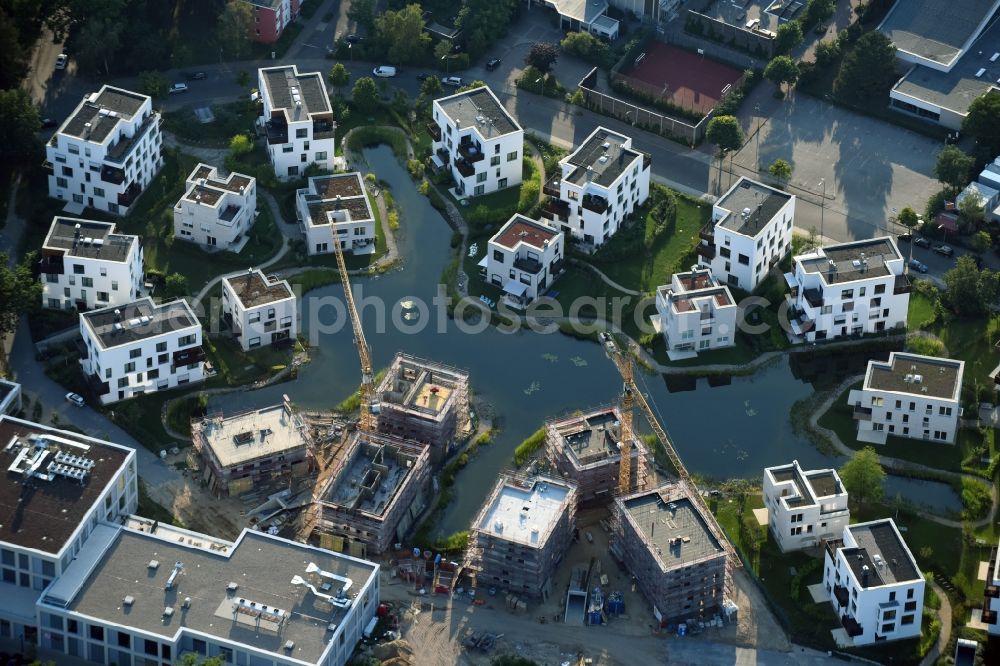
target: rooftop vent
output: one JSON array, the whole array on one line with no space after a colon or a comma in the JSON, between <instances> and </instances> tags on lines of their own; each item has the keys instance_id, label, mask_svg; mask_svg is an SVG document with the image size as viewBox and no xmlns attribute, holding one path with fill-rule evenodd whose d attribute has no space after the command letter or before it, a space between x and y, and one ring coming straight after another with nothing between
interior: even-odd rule
<instances>
[{"instance_id":1,"label":"rooftop vent","mask_svg":"<svg viewBox=\"0 0 1000 666\"><path fill-rule=\"evenodd\" d=\"M132 595L128 595L123 598L122 602L123 606L127 607L131 607L134 603L135 599Z\"/></svg>"},{"instance_id":2,"label":"rooftop vent","mask_svg":"<svg viewBox=\"0 0 1000 666\"><path fill-rule=\"evenodd\" d=\"M980 78L986 72L986 68L981 68L975 73L976 78Z\"/></svg>"},{"instance_id":3,"label":"rooftop vent","mask_svg":"<svg viewBox=\"0 0 1000 666\"><path fill-rule=\"evenodd\" d=\"M286 651L290 651L294 649L295 643L291 640L287 640L283 646L283 647Z\"/></svg>"},{"instance_id":4,"label":"rooftop vent","mask_svg":"<svg viewBox=\"0 0 1000 666\"><path fill-rule=\"evenodd\" d=\"M609 150L611 144L608 142L604 142L603 144L602 142L601 148L605 151Z\"/></svg>"},{"instance_id":5,"label":"rooftop vent","mask_svg":"<svg viewBox=\"0 0 1000 666\"><path fill-rule=\"evenodd\" d=\"M191 607L191 605L192 601L190 597L185 597L182 603L182 608L187 609Z\"/></svg>"},{"instance_id":6,"label":"rooftop vent","mask_svg":"<svg viewBox=\"0 0 1000 666\"><path fill-rule=\"evenodd\" d=\"M228 592L235 592L239 587L238 583L234 582L229 582L226 588Z\"/></svg>"},{"instance_id":7,"label":"rooftop vent","mask_svg":"<svg viewBox=\"0 0 1000 666\"><path fill-rule=\"evenodd\" d=\"M995 62L999 57L1000 59L1000 52L996 52L990 57L989 62Z\"/></svg>"},{"instance_id":8,"label":"rooftop vent","mask_svg":"<svg viewBox=\"0 0 1000 666\"><path fill-rule=\"evenodd\" d=\"M154 570L158 569L160 563L156 560L154 559L155 560L150 560L147 566L150 569Z\"/></svg>"},{"instance_id":9,"label":"rooftop vent","mask_svg":"<svg viewBox=\"0 0 1000 666\"><path fill-rule=\"evenodd\" d=\"M173 616L174 610L173 608L168 606L164 608L162 615L165 618L169 618Z\"/></svg>"}]
</instances>

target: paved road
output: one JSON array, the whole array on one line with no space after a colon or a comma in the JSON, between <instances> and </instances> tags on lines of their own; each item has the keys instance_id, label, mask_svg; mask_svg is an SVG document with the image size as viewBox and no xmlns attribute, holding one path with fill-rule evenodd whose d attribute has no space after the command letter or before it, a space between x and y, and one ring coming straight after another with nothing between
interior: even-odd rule
<instances>
[{"instance_id":1,"label":"paved road","mask_svg":"<svg viewBox=\"0 0 1000 666\"><path fill-rule=\"evenodd\" d=\"M791 652L782 652L738 647L729 645L682 638L674 638L665 640L665 663L678 666L702 666L706 664L717 666L827 666L833 660L826 653L799 647L794 648Z\"/></svg>"}]
</instances>

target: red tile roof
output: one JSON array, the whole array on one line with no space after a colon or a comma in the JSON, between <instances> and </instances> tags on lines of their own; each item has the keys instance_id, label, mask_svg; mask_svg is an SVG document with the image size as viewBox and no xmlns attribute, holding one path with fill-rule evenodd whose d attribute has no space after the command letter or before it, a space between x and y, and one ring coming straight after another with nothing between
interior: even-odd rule
<instances>
[{"instance_id":1,"label":"red tile roof","mask_svg":"<svg viewBox=\"0 0 1000 666\"><path fill-rule=\"evenodd\" d=\"M544 249L546 240L551 241L556 238L559 232L546 226L532 221L522 216L518 216L508 223L494 238L496 243L509 249L513 249L519 241L540 249Z\"/></svg>"}]
</instances>

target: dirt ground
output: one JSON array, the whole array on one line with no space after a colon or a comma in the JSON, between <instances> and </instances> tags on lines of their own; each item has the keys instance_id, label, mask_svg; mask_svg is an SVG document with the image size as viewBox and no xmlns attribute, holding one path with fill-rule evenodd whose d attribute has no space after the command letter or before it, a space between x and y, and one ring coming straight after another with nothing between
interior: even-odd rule
<instances>
[{"instance_id":1,"label":"dirt ground","mask_svg":"<svg viewBox=\"0 0 1000 666\"><path fill-rule=\"evenodd\" d=\"M792 646L746 575L739 570L735 578L736 602L739 608L737 625L706 630L697 637L678 638L669 636L657 627L650 607L639 591L631 589L631 576L618 566L607 552L608 534L601 528L600 519L609 517L605 510L578 513L577 519L582 539L565 554L552 586L553 594L545 603L530 603L527 612L516 614L506 609L500 597L488 597L485 605L475 607L467 597L417 596L410 585L383 575L381 598L409 608L401 616L402 637L413 647L416 664L485 666L497 654L510 653L525 656L543 665L560 665L582 656L591 659L594 665L621 666L664 662L668 640L701 641L784 651ZM575 564L589 564L592 557L597 558L609 580L606 591L621 591L624 596L626 614L602 626L570 626L562 622L565 593L571 570ZM490 653L468 650L462 646L463 637L478 630L505 635ZM589 531L595 540L590 544L584 535Z\"/></svg>"}]
</instances>

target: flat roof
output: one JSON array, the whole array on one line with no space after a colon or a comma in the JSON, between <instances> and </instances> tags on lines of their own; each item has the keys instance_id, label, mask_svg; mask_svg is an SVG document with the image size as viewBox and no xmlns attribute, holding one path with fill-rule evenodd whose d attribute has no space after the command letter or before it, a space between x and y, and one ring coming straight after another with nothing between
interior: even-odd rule
<instances>
[{"instance_id":1,"label":"flat roof","mask_svg":"<svg viewBox=\"0 0 1000 666\"><path fill-rule=\"evenodd\" d=\"M322 598L305 586L290 583L297 575L324 594L334 594L344 583L325 587L330 579L306 570L311 562L322 571L352 580L346 595L354 605L360 602L355 595L379 572L376 564L246 529L225 553L123 528L68 605L68 610L171 639L183 629L311 663L318 663L334 635L328 626L341 624L349 611ZM165 590L167 581L178 563L183 564L172 590ZM164 617L165 607L173 608L172 616ZM148 565L154 560L160 564L154 569ZM185 609L182 602L189 597L190 605ZM131 597L131 604L123 604L125 596ZM232 592L228 589L231 583L238 585Z\"/></svg>"},{"instance_id":2,"label":"flat roof","mask_svg":"<svg viewBox=\"0 0 1000 666\"><path fill-rule=\"evenodd\" d=\"M964 369L964 361L899 352L891 352L888 361L884 362L873 360L869 361L868 367L863 388L914 395L955 400L959 400Z\"/></svg>"},{"instance_id":3,"label":"flat roof","mask_svg":"<svg viewBox=\"0 0 1000 666\"><path fill-rule=\"evenodd\" d=\"M865 588L874 587L922 579L920 571L912 555L898 532L892 518L852 525L846 527L857 544L857 548L844 548L843 553L857 580ZM864 584L865 566L867 566L868 584Z\"/></svg>"},{"instance_id":4,"label":"flat roof","mask_svg":"<svg viewBox=\"0 0 1000 666\"><path fill-rule=\"evenodd\" d=\"M553 242L562 232L539 222L534 221L520 214L516 214L489 240L513 251L520 242L542 251L546 248L546 242Z\"/></svg>"},{"instance_id":5,"label":"flat roof","mask_svg":"<svg viewBox=\"0 0 1000 666\"><path fill-rule=\"evenodd\" d=\"M355 222L374 221L374 215L360 171L350 173L310 177L307 188L298 190L297 195L305 204L309 212L308 223L312 226L322 226L349 221Z\"/></svg>"},{"instance_id":6,"label":"flat roof","mask_svg":"<svg viewBox=\"0 0 1000 666\"><path fill-rule=\"evenodd\" d=\"M483 138L489 139L517 131L522 129L514 118L507 111L488 87L484 86L468 91L459 93L436 100L440 108L460 129L475 128Z\"/></svg>"},{"instance_id":7,"label":"flat roof","mask_svg":"<svg viewBox=\"0 0 1000 666\"><path fill-rule=\"evenodd\" d=\"M244 274L223 278L223 282L229 285L235 296L245 308L251 308L288 299L295 298L287 280L271 279L258 269L253 269Z\"/></svg>"},{"instance_id":8,"label":"flat roof","mask_svg":"<svg viewBox=\"0 0 1000 666\"><path fill-rule=\"evenodd\" d=\"M145 102L150 99L148 96L104 84L99 92L86 95L74 111L64 122L57 133L101 144L114 130L122 120L132 121ZM86 133L90 124L89 135Z\"/></svg>"},{"instance_id":9,"label":"flat roof","mask_svg":"<svg viewBox=\"0 0 1000 666\"><path fill-rule=\"evenodd\" d=\"M799 263L805 272L818 274L826 284L841 284L854 281L888 276L894 273L886 263L903 259L894 241L889 236L824 246L806 255L795 256L795 261Z\"/></svg>"},{"instance_id":10,"label":"flat roof","mask_svg":"<svg viewBox=\"0 0 1000 666\"><path fill-rule=\"evenodd\" d=\"M2 404L5 398L10 394L19 389L20 384L2 377L0 377L0 404Z\"/></svg>"},{"instance_id":11,"label":"flat roof","mask_svg":"<svg viewBox=\"0 0 1000 666\"><path fill-rule=\"evenodd\" d=\"M558 13L563 16L587 24L592 23L606 12L608 8L608 4L607 0L550 0L555 6Z\"/></svg>"},{"instance_id":12,"label":"flat roof","mask_svg":"<svg viewBox=\"0 0 1000 666\"><path fill-rule=\"evenodd\" d=\"M790 464L766 468L766 472L770 474L776 483L792 483L797 496L784 496L783 498L790 509L819 504L818 499L847 493L836 471L831 469L804 471L796 459Z\"/></svg>"},{"instance_id":13,"label":"flat roof","mask_svg":"<svg viewBox=\"0 0 1000 666\"><path fill-rule=\"evenodd\" d=\"M466 390L470 373L447 365L401 353L397 353L377 390L384 409L386 405L395 405L425 416L438 417L452 405L456 391Z\"/></svg>"},{"instance_id":14,"label":"flat roof","mask_svg":"<svg viewBox=\"0 0 1000 666\"><path fill-rule=\"evenodd\" d=\"M760 233L778 212L793 196L757 181L742 177L716 202L715 206L729 212L717 224L727 229L743 235L753 237Z\"/></svg>"},{"instance_id":15,"label":"flat roof","mask_svg":"<svg viewBox=\"0 0 1000 666\"><path fill-rule=\"evenodd\" d=\"M514 479L503 477L499 483L499 487L492 498L492 503L485 507L475 528L487 533L495 538L539 548L543 547L563 513L568 510L568 500L574 488L564 483L547 477L537 477L523 484Z\"/></svg>"},{"instance_id":16,"label":"flat roof","mask_svg":"<svg viewBox=\"0 0 1000 666\"><path fill-rule=\"evenodd\" d=\"M331 479L321 495L321 501L339 507L368 514L381 519L399 492L414 476L418 461L425 450L422 445L397 441L383 436L363 435L356 431L346 449L345 458L340 469Z\"/></svg>"},{"instance_id":17,"label":"flat roof","mask_svg":"<svg viewBox=\"0 0 1000 666\"><path fill-rule=\"evenodd\" d=\"M562 445L580 463L586 464L620 455L618 444L621 440L620 411L617 406L606 406L585 413L554 420L549 424L561 439Z\"/></svg>"},{"instance_id":18,"label":"flat roof","mask_svg":"<svg viewBox=\"0 0 1000 666\"><path fill-rule=\"evenodd\" d=\"M131 449L111 443L0 414L0 464L6 476L0 486L0 541L56 555L63 548L114 477L127 462ZM77 469L88 468L86 474L67 475L60 472L53 474L48 469L51 463ZM22 470L40 455L35 476L26 477ZM74 456L70 463L61 463L64 453ZM50 481L37 475L52 475Z\"/></svg>"},{"instance_id":19,"label":"flat roof","mask_svg":"<svg viewBox=\"0 0 1000 666\"><path fill-rule=\"evenodd\" d=\"M964 116L973 101L990 90L998 87L1000 78L1000 58L990 61L994 53L1000 52L1000 20L994 20L951 69L946 72L922 66L915 66L894 86L893 92L919 100Z\"/></svg>"},{"instance_id":20,"label":"flat roof","mask_svg":"<svg viewBox=\"0 0 1000 666\"><path fill-rule=\"evenodd\" d=\"M302 112L307 115L332 112L322 75L318 72L299 72L297 65L291 65L259 69L266 87L272 110L285 110L289 121L300 120L297 109L301 108Z\"/></svg>"},{"instance_id":21,"label":"flat roof","mask_svg":"<svg viewBox=\"0 0 1000 666\"><path fill-rule=\"evenodd\" d=\"M582 185L590 181L605 187L609 187L638 160L642 160L642 154L625 145L631 142L630 138L603 127L598 127L575 151L565 158L567 163L576 167L565 179L577 185Z\"/></svg>"},{"instance_id":22,"label":"flat roof","mask_svg":"<svg viewBox=\"0 0 1000 666\"><path fill-rule=\"evenodd\" d=\"M978 29L1000 6L1000 0L951 0L945 3L938 0L907 0L903 2L896 2L880 25L879 30L891 39L897 49L949 68L962 53L967 43L975 37Z\"/></svg>"},{"instance_id":23,"label":"flat roof","mask_svg":"<svg viewBox=\"0 0 1000 666\"><path fill-rule=\"evenodd\" d=\"M115 223L103 222L69 217L55 216L43 245L43 249L61 250L65 256L120 262L127 259L133 245L139 241L138 236L114 233Z\"/></svg>"},{"instance_id":24,"label":"flat roof","mask_svg":"<svg viewBox=\"0 0 1000 666\"><path fill-rule=\"evenodd\" d=\"M623 505L639 532L647 549L654 553L666 572L713 556L725 557L725 553L718 541L711 533L703 517L679 486L672 484L647 492L616 500Z\"/></svg>"},{"instance_id":25,"label":"flat roof","mask_svg":"<svg viewBox=\"0 0 1000 666\"><path fill-rule=\"evenodd\" d=\"M269 407L238 413L228 417L210 416L194 424L192 436L198 439L211 450L222 467L226 468L285 452L306 448L309 442L306 425L283 403Z\"/></svg>"},{"instance_id":26,"label":"flat roof","mask_svg":"<svg viewBox=\"0 0 1000 666\"><path fill-rule=\"evenodd\" d=\"M193 327L201 325L185 299L157 304L147 297L128 304L81 313L81 318L88 326L103 348L110 348Z\"/></svg>"},{"instance_id":27,"label":"flat roof","mask_svg":"<svg viewBox=\"0 0 1000 666\"><path fill-rule=\"evenodd\" d=\"M186 180L188 189L183 197L192 202L208 206L215 206L227 193L242 194L244 190L254 182L255 178L234 172L224 178L220 178L218 169L200 162L193 170Z\"/></svg>"}]
</instances>

